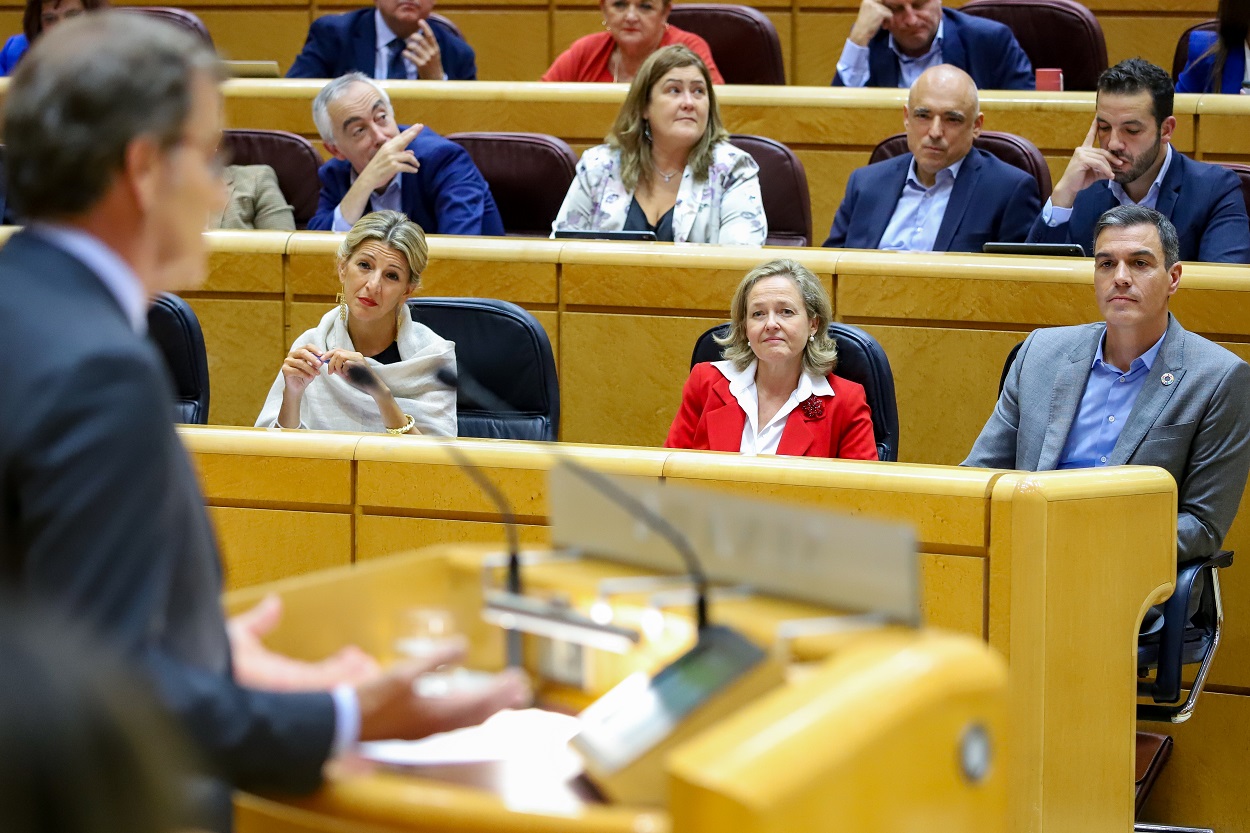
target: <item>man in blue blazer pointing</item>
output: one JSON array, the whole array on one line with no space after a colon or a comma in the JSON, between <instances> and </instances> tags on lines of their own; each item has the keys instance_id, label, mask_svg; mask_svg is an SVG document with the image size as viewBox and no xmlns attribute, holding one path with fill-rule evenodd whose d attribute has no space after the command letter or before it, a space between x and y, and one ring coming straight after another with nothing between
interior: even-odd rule
<instances>
[{"instance_id":1,"label":"man in blue blazer pointing","mask_svg":"<svg viewBox=\"0 0 1250 833\"><path fill-rule=\"evenodd\" d=\"M313 117L322 139L335 158L325 163L319 171L321 186L318 209L308 224L310 230L347 231L363 214L385 209L404 212L428 234L446 234L503 236L502 220L488 185L465 150L421 124L403 127L397 124L389 97L375 82L360 73L350 73L327 84L313 101Z\"/></svg>"},{"instance_id":2,"label":"man in blue blazer pointing","mask_svg":"<svg viewBox=\"0 0 1250 833\"><path fill-rule=\"evenodd\" d=\"M292 78L336 78L354 70L377 79L406 80L476 80L475 53L467 43L443 26L431 26L428 21L435 0L375 0L375 6L342 14L328 15L313 21L304 46L286 76Z\"/></svg>"},{"instance_id":3,"label":"man in blue blazer pointing","mask_svg":"<svg viewBox=\"0 0 1250 833\"><path fill-rule=\"evenodd\" d=\"M924 70L944 63L953 65L969 73L980 89L1035 89L1034 73L1029 59L1008 27L1000 23L941 7L941 0L861 0L859 12L839 59L832 85L852 87L909 87Z\"/></svg>"},{"instance_id":4,"label":"man in blue blazer pointing","mask_svg":"<svg viewBox=\"0 0 1250 833\"><path fill-rule=\"evenodd\" d=\"M913 85L903 117L910 152L854 171L825 245L829 247L874 248L902 251L953 251L980 252L985 242L1018 242L1024 240L1041 204L1036 180L1030 175L972 146L983 125L976 87L969 75L956 67L941 65L925 71Z\"/></svg>"},{"instance_id":5,"label":"man in blue blazer pointing","mask_svg":"<svg viewBox=\"0 0 1250 833\"><path fill-rule=\"evenodd\" d=\"M1170 219L1178 234L1182 261L1250 263L1250 223L1237 176L1225 168L1189 159L1170 146L1176 120L1173 115L1174 89L1169 75L1161 68L1135 57L1106 70L1099 79L1094 121L1031 230L1029 242L1078 243L1090 252L1097 218L1114 206L1134 204L1155 209Z\"/></svg>"}]
</instances>

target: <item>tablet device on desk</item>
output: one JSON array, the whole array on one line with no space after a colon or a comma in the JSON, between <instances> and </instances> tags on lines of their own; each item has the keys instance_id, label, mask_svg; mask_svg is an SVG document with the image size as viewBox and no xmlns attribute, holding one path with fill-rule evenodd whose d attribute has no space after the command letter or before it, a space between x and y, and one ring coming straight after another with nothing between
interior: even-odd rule
<instances>
[{"instance_id":1,"label":"tablet device on desk","mask_svg":"<svg viewBox=\"0 0 1250 833\"><path fill-rule=\"evenodd\" d=\"M1024 243L990 242L983 245L983 253L1042 256L1048 256L1085 257L1084 249L1078 244L1072 243Z\"/></svg>"},{"instance_id":2,"label":"tablet device on desk","mask_svg":"<svg viewBox=\"0 0 1250 833\"><path fill-rule=\"evenodd\" d=\"M655 233L651 231L635 230L601 231L591 230L559 230L554 233L554 239L588 240L627 241L646 241L653 242L657 240Z\"/></svg>"}]
</instances>

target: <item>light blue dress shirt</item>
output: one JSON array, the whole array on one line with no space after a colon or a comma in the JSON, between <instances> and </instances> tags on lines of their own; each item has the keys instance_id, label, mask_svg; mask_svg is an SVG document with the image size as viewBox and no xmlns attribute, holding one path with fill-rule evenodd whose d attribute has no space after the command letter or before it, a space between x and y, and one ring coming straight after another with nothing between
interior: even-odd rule
<instances>
[{"instance_id":1,"label":"light blue dress shirt","mask_svg":"<svg viewBox=\"0 0 1250 833\"><path fill-rule=\"evenodd\" d=\"M908 171L908 175L892 216L882 236L878 248L882 250L901 251L932 251L946 211L956 179L965 159L960 160L935 174L935 184L926 190L917 177L916 164L914 157Z\"/></svg>"},{"instance_id":2,"label":"light blue dress shirt","mask_svg":"<svg viewBox=\"0 0 1250 833\"><path fill-rule=\"evenodd\" d=\"M935 36L928 52L921 56L913 58L902 53L898 48L892 34L888 36L888 45L899 61L899 88L909 88L919 76L927 69L942 63L942 47L944 20L940 20ZM867 83L870 75L869 50L868 46L859 46L848 39L845 44L836 68L845 87L864 87Z\"/></svg>"},{"instance_id":3,"label":"light blue dress shirt","mask_svg":"<svg viewBox=\"0 0 1250 833\"><path fill-rule=\"evenodd\" d=\"M365 213L369 213L383 210L393 210L403 213L402 200L401 173L396 174L381 193L375 192L370 196ZM346 222L343 217L340 206L336 206L332 216L332 223L331 230L337 232L346 232L351 230L353 224ZM356 180L358 175L353 171L351 178L353 184Z\"/></svg>"},{"instance_id":4,"label":"light blue dress shirt","mask_svg":"<svg viewBox=\"0 0 1250 833\"><path fill-rule=\"evenodd\" d=\"M1148 350L1132 362L1127 373L1103 361L1103 335L1091 366L1091 371L1074 420L1061 455L1058 468L1063 469L1095 467L1105 466L1136 400L1146 381L1163 341L1163 336Z\"/></svg>"},{"instance_id":5,"label":"light blue dress shirt","mask_svg":"<svg viewBox=\"0 0 1250 833\"><path fill-rule=\"evenodd\" d=\"M1155 209L1161 189L1161 184L1170 166L1173 152L1170 143L1165 146L1165 160L1157 176L1142 201L1136 204L1148 208ZM1042 210L1042 220L1048 227L1054 227L1069 221L1073 208L1055 207L1049 198ZM1105 180L1107 186L1115 197L1120 205L1134 204L1132 200L1119 183L1112 180Z\"/></svg>"}]
</instances>

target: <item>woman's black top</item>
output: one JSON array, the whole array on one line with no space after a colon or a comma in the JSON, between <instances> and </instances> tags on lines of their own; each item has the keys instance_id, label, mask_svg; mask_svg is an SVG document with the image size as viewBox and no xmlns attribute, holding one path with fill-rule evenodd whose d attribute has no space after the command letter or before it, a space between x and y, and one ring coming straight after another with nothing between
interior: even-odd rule
<instances>
[{"instance_id":1,"label":"woman's black top","mask_svg":"<svg viewBox=\"0 0 1250 833\"><path fill-rule=\"evenodd\" d=\"M397 342L392 342L386 349L371 358L380 363L385 365L394 364L400 362L401 358L398 347Z\"/></svg>"},{"instance_id":2,"label":"woman's black top","mask_svg":"<svg viewBox=\"0 0 1250 833\"><path fill-rule=\"evenodd\" d=\"M673 229L673 217L675 206L666 212L654 226L648 222L645 212L640 205L636 197L634 197L629 208L623 229L629 231L653 231L658 241L674 242Z\"/></svg>"}]
</instances>

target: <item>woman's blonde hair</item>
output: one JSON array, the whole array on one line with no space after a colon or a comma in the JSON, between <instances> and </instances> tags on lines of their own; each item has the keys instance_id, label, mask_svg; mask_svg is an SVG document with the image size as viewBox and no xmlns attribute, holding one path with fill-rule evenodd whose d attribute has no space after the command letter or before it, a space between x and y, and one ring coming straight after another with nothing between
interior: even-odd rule
<instances>
[{"instance_id":1,"label":"woman's blonde hair","mask_svg":"<svg viewBox=\"0 0 1250 833\"><path fill-rule=\"evenodd\" d=\"M804 371L823 378L832 373L837 363L837 344L828 334L828 326L832 317L832 305L824 287L812 272L798 262L788 259L779 259L755 267L740 282L732 298L730 330L727 337L715 339L724 349L724 358L733 362L738 371L745 369L756 357L748 341L746 330L747 305L751 290L760 280L780 276L788 278L796 285L808 316L817 321L816 331L804 347L803 365Z\"/></svg>"},{"instance_id":2,"label":"woman's blonde hair","mask_svg":"<svg viewBox=\"0 0 1250 833\"><path fill-rule=\"evenodd\" d=\"M419 286L420 278L428 263L428 245L422 228L400 211L384 210L367 214L355 223L342 242L337 253L337 262L340 266L353 256L362 244L371 241L381 242L402 254L410 270L409 283L413 290Z\"/></svg>"},{"instance_id":3,"label":"woman's blonde hair","mask_svg":"<svg viewBox=\"0 0 1250 833\"><path fill-rule=\"evenodd\" d=\"M619 149L621 156L621 179L631 193L641 180L649 180L655 169L652 157L649 127L643 114L650 102L653 88L670 70L694 66L698 68L703 78L708 98L708 119L704 134L691 151L687 164L693 169L696 180L707 180L715 145L728 139L728 133L721 120L714 87L707 67L698 55L686 46L678 44L658 49L648 57L635 77L615 122L606 140L611 147Z\"/></svg>"}]
</instances>

